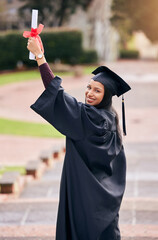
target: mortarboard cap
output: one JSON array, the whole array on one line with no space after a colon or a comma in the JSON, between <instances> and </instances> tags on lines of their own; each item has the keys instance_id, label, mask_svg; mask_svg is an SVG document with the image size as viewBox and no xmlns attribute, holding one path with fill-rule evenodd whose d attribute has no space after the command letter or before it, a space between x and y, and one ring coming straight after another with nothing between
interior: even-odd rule
<instances>
[{"instance_id":1,"label":"mortarboard cap","mask_svg":"<svg viewBox=\"0 0 158 240\"><path fill-rule=\"evenodd\" d=\"M125 136L126 134L126 130L125 117L125 113L124 98L123 94L130 90L131 88L123 79L114 72L107 67L105 66L101 66L97 68L92 72L92 74L96 75L92 77L93 80L102 83L105 87L106 88L111 92L112 96L116 95L119 97L121 94L122 96L122 116L123 132Z\"/></svg>"},{"instance_id":2,"label":"mortarboard cap","mask_svg":"<svg viewBox=\"0 0 158 240\"><path fill-rule=\"evenodd\" d=\"M119 96L118 97L131 89L129 85L119 76L114 72L112 71L108 68L104 66L100 66L92 72L95 76L91 78L94 80L102 83L105 87L109 89L113 96L115 95Z\"/></svg>"}]
</instances>

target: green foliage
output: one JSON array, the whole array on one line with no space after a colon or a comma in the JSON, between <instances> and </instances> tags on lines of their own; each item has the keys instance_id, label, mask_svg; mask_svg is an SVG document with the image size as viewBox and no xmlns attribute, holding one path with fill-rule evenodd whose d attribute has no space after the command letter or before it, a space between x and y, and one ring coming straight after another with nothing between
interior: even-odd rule
<instances>
[{"instance_id":1,"label":"green foliage","mask_svg":"<svg viewBox=\"0 0 158 240\"><path fill-rule=\"evenodd\" d=\"M97 60L97 54L95 50L84 50L82 54L80 59L80 63L97 63L98 58Z\"/></svg>"},{"instance_id":2,"label":"green foliage","mask_svg":"<svg viewBox=\"0 0 158 240\"><path fill-rule=\"evenodd\" d=\"M11 47L14 46L18 46L18 40L16 43L17 37L18 36L13 37L15 38L11 40L12 34L4 36L0 36L0 47L1 45L0 52L1 56L0 61L0 69L6 69L8 68L8 64L11 68L14 68L16 66L16 62L15 60L16 56L14 55L16 55L16 51L18 51L18 48L17 50Z\"/></svg>"},{"instance_id":3,"label":"green foliage","mask_svg":"<svg viewBox=\"0 0 158 240\"><path fill-rule=\"evenodd\" d=\"M87 64L89 55L89 62L96 62L96 55L94 59L94 55L97 54L93 52L93 58L91 57L89 52L85 52L82 47L82 33L77 30L55 30L57 31L46 32L41 34L42 39L44 44L46 58L48 62L54 62L59 59L63 63L74 64L83 63L85 58ZM30 61L28 57L29 54L27 48L27 39L23 38L22 33L20 32L16 32L14 33L10 33L0 37L0 46L2 46L0 49L0 70L9 69L14 69L19 61L21 61L27 66L36 67L37 65L36 61Z\"/></svg>"},{"instance_id":4,"label":"green foliage","mask_svg":"<svg viewBox=\"0 0 158 240\"><path fill-rule=\"evenodd\" d=\"M64 136L60 133L53 127L49 124L34 123L21 121L12 120L1 118L0 119L0 134L19 135L23 136L27 136L46 137L50 138L54 137L56 138L60 137L62 137Z\"/></svg>"},{"instance_id":5,"label":"green foliage","mask_svg":"<svg viewBox=\"0 0 158 240\"><path fill-rule=\"evenodd\" d=\"M138 59L139 57L139 51L135 50L133 50L121 49L120 52L120 58L125 59Z\"/></svg>"},{"instance_id":6,"label":"green foliage","mask_svg":"<svg viewBox=\"0 0 158 240\"><path fill-rule=\"evenodd\" d=\"M80 31L63 32L57 31L58 32L53 32L41 34L41 35L45 48L46 57L49 62L56 61L54 60L59 59L64 63L75 64L79 63L79 58L81 54L82 50L82 35Z\"/></svg>"},{"instance_id":7,"label":"green foliage","mask_svg":"<svg viewBox=\"0 0 158 240\"><path fill-rule=\"evenodd\" d=\"M158 1L156 0L125 0L113 0L112 10L113 12L113 16L111 19L112 24L115 26L120 33L122 41L123 42L125 42L129 35L134 31L140 30L144 32L150 40L154 42L158 40L158 16L157 12L158 6Z\"/></svg>"}]
</instances>

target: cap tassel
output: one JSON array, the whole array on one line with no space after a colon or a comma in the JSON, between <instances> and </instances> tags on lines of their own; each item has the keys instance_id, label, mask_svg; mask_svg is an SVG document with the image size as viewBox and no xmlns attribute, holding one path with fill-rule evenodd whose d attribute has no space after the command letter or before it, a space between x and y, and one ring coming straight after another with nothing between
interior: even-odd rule
<instances>
[{"instance_id":1,"label":"cap tassel","mask_svg":"<svg viewBox=\"0 0 158 240\"><path fill-rule=\"evenodd\" d=\"M125 110L124 99L124 95L122 95L122 118L123 130L123 134L125 137L126 133L126 129L125 116Z\"/></svg>"}]
</instances>

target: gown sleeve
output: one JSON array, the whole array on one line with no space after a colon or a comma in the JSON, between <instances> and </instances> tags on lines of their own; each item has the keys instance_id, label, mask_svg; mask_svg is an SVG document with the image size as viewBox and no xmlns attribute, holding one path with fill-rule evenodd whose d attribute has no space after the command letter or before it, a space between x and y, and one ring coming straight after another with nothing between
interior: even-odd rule
<instances>
[{"instance_id":1,"label":"gown sleeve","mask_svg":"<svg viewBox=\"0 0 158 240\"><path fill-rule=\"evenodd\" d=\"M64 92L64 90L61 86L62 79L57 76L51 80L49 84L45 90L37 100L34 104L31 105L31 109L32 109L41 116L52 125L60 132L64 135L70 138L75 140L79 140L83 138L84 136L84 132L82 120L82 113L81 115L82 107L83 103L78 102L77 100L68 94ZM49 73L46 74L49 75Z\"/></svg>"},{"instance_id":2,"label":"gown sleeve","mask_svg":"<svg viewBox=\"0 0 158 240\"><path fill-rule=\"evenodd\" d=\"M41 65L40 64L39 68L42 80L45 87L46 88L47 88L51 81L52 80L53 80L55 76L54 75L48 64L49 63L45 63Z\"/></svg>"}]
</instances>

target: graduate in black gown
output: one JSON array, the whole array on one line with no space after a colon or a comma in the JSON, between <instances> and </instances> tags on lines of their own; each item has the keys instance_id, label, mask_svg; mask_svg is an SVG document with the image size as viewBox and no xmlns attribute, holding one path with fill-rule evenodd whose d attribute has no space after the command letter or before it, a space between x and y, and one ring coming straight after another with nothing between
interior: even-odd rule
<instances>
[{"instance_id":1,"label":"graduate in black gown","mask_svg":"<svg viewBox=\"0 0 158 240\"><path fill-rule=\"evenodd\" d=\"M66 136L66 153L63 166L60 189L60 197L58 211L56 233L56 240L120 240L121 238L118 224L119 218L119 211L123 195L125 190L126 176L126 159L122 142L120 131L118 124L118 117L112 106L112 97L115 95L119 96L130 90L129 85L120 77L108 68L104 66L99 67L93 71L94 76L89 81L85 94L85 103L79 102L76 99L65 92L61 85L62 80L59 76L54 77L44 57L38 58L41 53L39 47L34 39L30 38L28 42L28 49L36 55L39 67L43 81L48 82L45 90L32 106L30 107L59 131Z\"/></svg>"}]
</instances>

